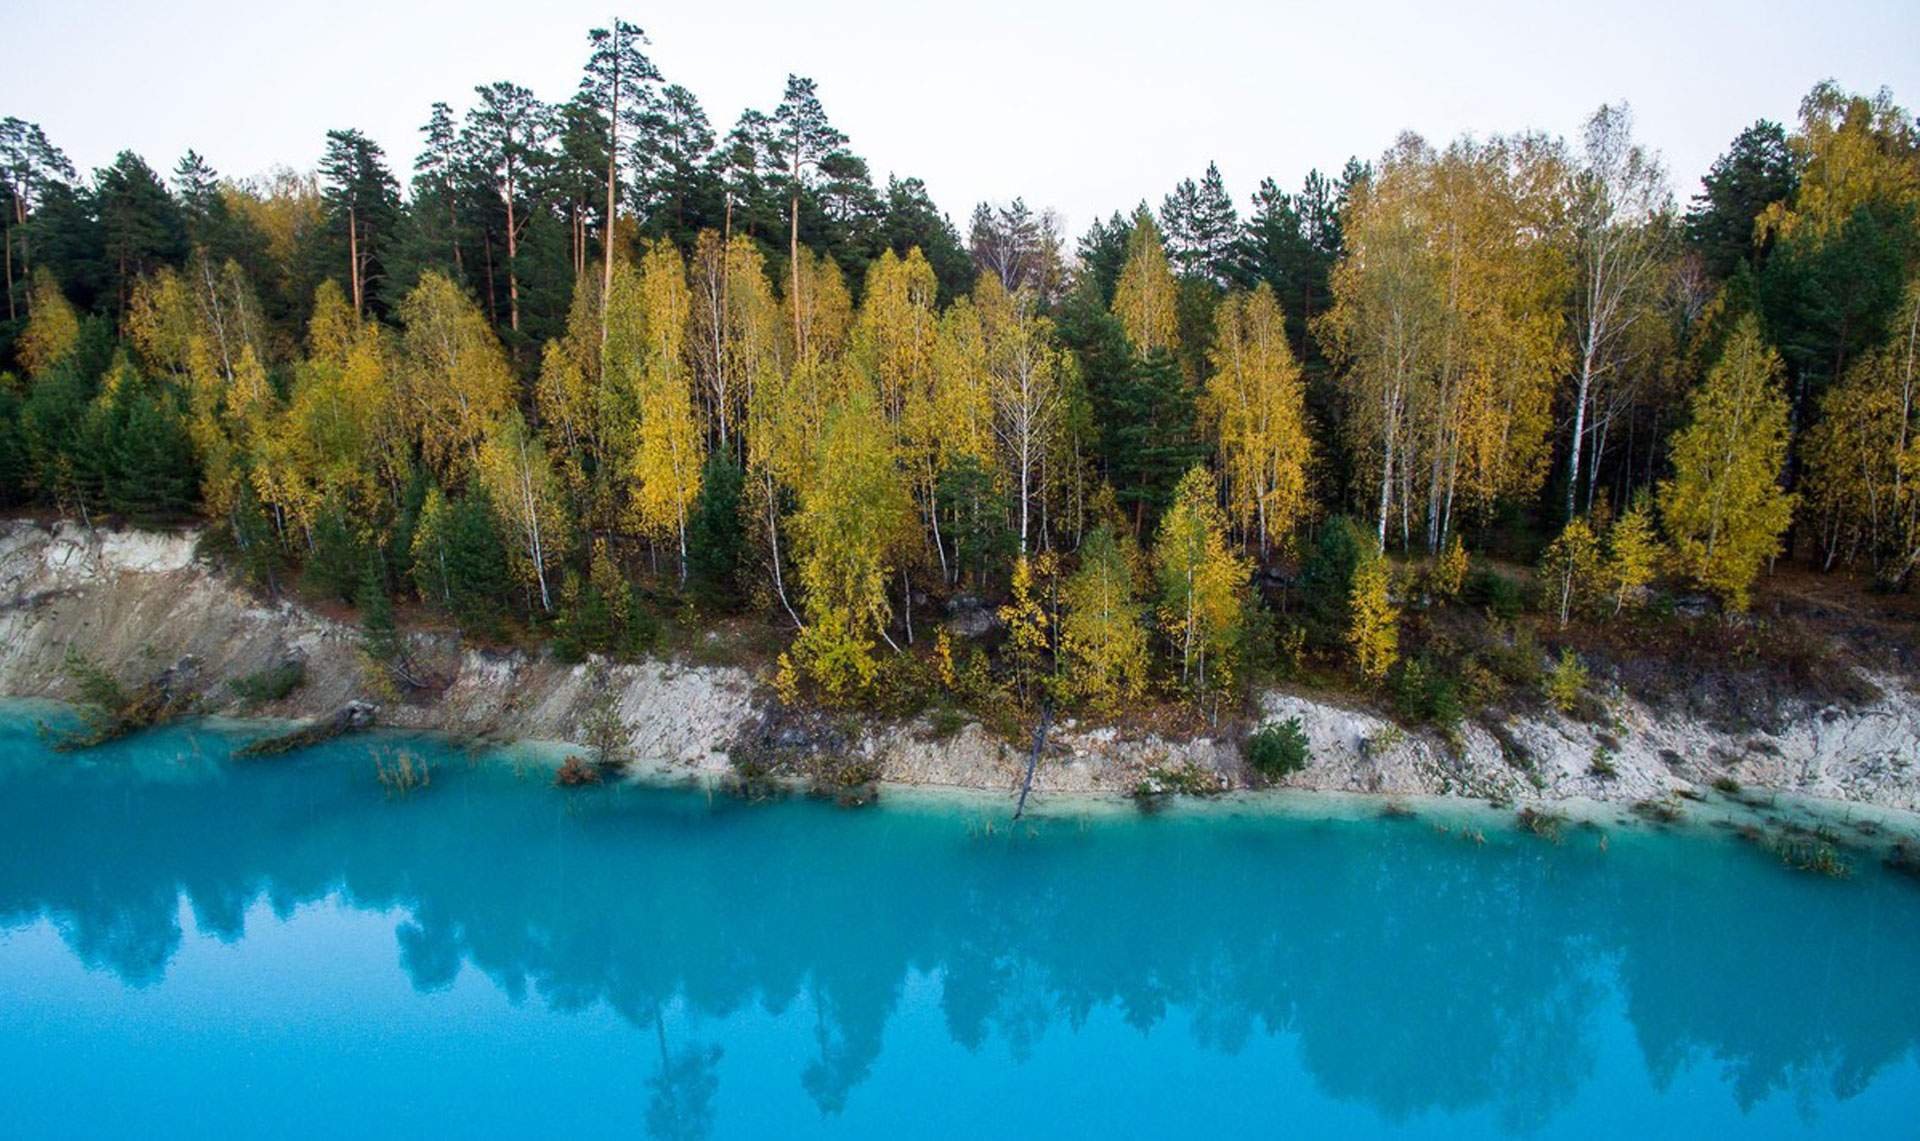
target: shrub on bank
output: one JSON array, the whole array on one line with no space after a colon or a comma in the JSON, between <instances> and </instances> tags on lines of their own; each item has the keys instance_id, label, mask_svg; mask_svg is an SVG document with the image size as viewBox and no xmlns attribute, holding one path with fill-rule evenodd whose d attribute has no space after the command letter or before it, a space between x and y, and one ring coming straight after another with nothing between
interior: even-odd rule
<instances>
[{"instance_id":1,"label":"shrub on bank","mask_svg":"<svg viewBox=\"0 0 1920 1141\"><path fill-rule=\"evenodd\" d=\"M1304 770L1310 758L1309 744L1300 719L1293 717L1281 722L1264 725L1249 737L1246 748L1246 758L1250 766L1264 778L1275 779Z\"/></svg>"}]
</instances>

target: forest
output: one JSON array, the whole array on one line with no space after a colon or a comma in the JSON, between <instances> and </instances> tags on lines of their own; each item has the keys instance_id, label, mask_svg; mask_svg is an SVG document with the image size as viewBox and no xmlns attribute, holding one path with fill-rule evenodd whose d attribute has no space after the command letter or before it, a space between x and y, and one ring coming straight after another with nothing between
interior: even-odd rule
<instances>
[{"instance_id":1,"label":"forest","mask_svg":"<svg viewBox=\"0 0 1920 1141\"><path fill-rule=\"evenodd\" d=\"M1407 133L1374 158L1235 200L1216 167L1068 237L1056 215L1018 200L980 204L960 229L912 177L877 184L809 79L789 75L777 104L716 130L693 93L663 76L640 29L622 21L587 34L579 89L556 103L505 80L429 110L409 173L359 130L329 131L318 169L226 178L190 151L165 176L131 150L84 177L35 123L0 121L6 303L0 339L0 504L11 513L204 529L203 548L261 590L356 609L372 686L389 693L415 686L404 629L446 621L481 643L547 645L567 660L657 652L679 632L745 624L763 633L763 667L781 698L888 710L938 690L973 708L1121 710L1149 699L1219 717L1259 678L1289 676L1391 694L1404 710L1444 722L1538 671L1521 612L1545 629L1650 620L1699 604L1734 625L1782 562L1855 583L1864 598L1911 595L1920 547L1920 124L1890 96L1816 85L1791 126L1762 120L1738 134L1684 204L1624 104L1599 107L1572 140L1536 132L1435 142ZM1426 617L1454 602L1506 621L1499 647L1463 650ZM1570 648L1543 681L1554 701L1570 705L1584 675ZM955 635L956 615L981 617L985 638Z\"/></svg>"}]
</instances>

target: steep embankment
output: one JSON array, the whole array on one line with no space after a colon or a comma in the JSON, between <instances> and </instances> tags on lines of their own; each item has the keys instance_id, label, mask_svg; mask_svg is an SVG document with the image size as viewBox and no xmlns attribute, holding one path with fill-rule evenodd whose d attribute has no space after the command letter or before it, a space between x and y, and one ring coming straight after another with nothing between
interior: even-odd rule
<instances>
[{"instance_id":1,"label":"steep embankment","mask_svg":"<svg viewBox=\"0 0 1920 1141\"><path fill-rule=\"evenodd\" d=\"M1260 701L1265 719L1299 717L1311 744L1312 763L1284 783L1290 787L1399 794L1639 800L1732 777L1744 784L1920 811L1920 697L1906 678L1873 677L1879 697L1853 706L1788 699L1766 719L1773 729L1735 734L1686 716L1662 715L1626 694L1609 694L1610 725L1595 726L1547 713L1465 725L1455 742L1402 730L1376 714L1294 694L1269 691ZM193 655L212 706L236 707L226 684L299 656L306 662L306 682L285 700L249 711L262 716L306 718L364 694L357 630L287 601L267 602L193 557L194 537L13 522L0 529L0 695L72 697L61 663L71 645L132 679ZM722 772L736 740L821 746L818 719L780 717L763 688L743 669L652 661L610 669L633 748L653 771ZM448 684L428 699L385 704L380 719L391 725L482 735L577 741L591 701L590 671L542 655L474 650L449 633L414 633L411 656ZM1036 777L1037 792L1127 792L1153 769L1192 764L1230 784L1245 783L1237 745L1218 739L1170 740L1068 721L1058 725ZM840 725L827 746L871 761L884 780L1012 790L1024 771L1023 750L971 724L944 736L920 720L898 725Z\"/></svg>"}]
</instances>

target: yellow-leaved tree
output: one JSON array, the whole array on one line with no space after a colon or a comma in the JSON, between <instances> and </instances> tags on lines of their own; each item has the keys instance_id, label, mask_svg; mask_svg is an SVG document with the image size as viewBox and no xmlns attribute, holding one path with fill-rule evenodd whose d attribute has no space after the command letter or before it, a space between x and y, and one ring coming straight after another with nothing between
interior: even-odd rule
<instances>
[{"instance_id":1,"label":"yellow-leaved tree","mask_svg":"<svg viewBox=\"0 0 1920 1141\"><path fill-rule=\"evenodd\" d=\"M885 419L871 394L859 390L828 412L800 492L800 507L793 521L807 622L794 646L795 658L831 702L841 700L871 683L878 667L872 655L875 638L892 643L886 632L891 613L887 590L901 536L910 527L911 503L894 465Z\"/></svg>"},{"instance_id":2,"label":"yellow-leaved tree","mask_svg":"<svg viewBox=\"0 0 1920 1141\"><path fill-rule=\"evenodd\" d=\"M1354 569L1348 599L1349 620L1347 639L1356 666L1365 679L1376 683L1384 679L1398 659L1398 611L1390 598L1391 568L1384 554L1375 546L1365 551Z\"/></svg>"},{"instance_id":3,"label":"yellow-leaved tree","mask_svg":"<svg viewBox=\"0 0 1920 1141\"><path fill-rule=\"evenodd\" d=\"M1045 494L1043 463L1058 427L1062 397L1071 363L1055 342L1052 322L1037 312L1037 297L1028 289L1010 295L993 275L982 275L974 294L982 328L988 389L1009 488L1014 494L1019 548L1023 553L1032 547L1031 522L1035 501Z\"/></svg>"},{"instance_id":4,"label":"yellow-leaved tree","mask_svg":"<svg viewBox=\"0 0 1920 1141\"><path fill-rule=\"evenodd\" d=\"M1653 581L1661 558L1661 546L1655 529L1652 510L1644 494L1637 497L1627 512L1608 529L1604 577L1608 592L1613 596L1615 615L1631 605L1637 605L1647 585Z\"/></svg>"},{"instance_id":5,"label":"yellow-leaved tree","mask_svg":"<svg viewBox=\"0 0 1920 1141\"><path fill-rule=\"evenodd\" d=\"M690 268L693 307L689 343L696 382L711 434L722 449L733 447L757 383L779 367L779 354L786 332L756 244L744 234L727 239L712 231L702 231L697 237Z\"/></svg>"},{"instance_id":6,"label":"yellow-leaved tree","mask_svg":"<svg viewBox=\"0 0 1920 1141\"><path fill-rule=\"evenodd\" d=\"M1440 152L1416 135L1404 135L1356 191L1342 222L1347 251L1330 279L1335 304L1315 326L1331 357L1347 376L1346 428L1368 485L1377 488L1376 536L1383 545L1395 523L1404 545L1419 525L1430 553L1441 549L1463 509L1489 510L1496 501L1521 499L1539 490L1547 471L1554 387L1571 360L1564 333L1569 264L1553 224L1566 160L1557 146L1538 136L1459 140Z\"/></svg>"},{"instance_id":7,"label":"yellow-leaved tree","mask_svg":"<svg viewBox=\"0 0 1920 1141\"><path fill-rule=\"evenodd\" d=\"M1143 607L1136 599L1136 585L1140 578L1140 557L1131 535L1104 521L1090 531L1078 550L1079 566L1064 587L1065 612L1061 618L1061 641L1069 686L1074 694L1097 709L1109 709L1138 697L1144 689L1148 665L1148 640Z\"/></svg>"},{"instance_id":8,"label":"yellow-leaved tree","mask_svg":"<svg viewBox=\"0 0 1920 1141\"><path fill-rule=\"evenodd\" d=\"M404 419L426 462L443 483L457 482L458 473L477 456L487 433L514 407L514 379L502 348L489 323L462 288L438 272L428 271L397 308L401 324L398 373Z\"/></svg>"},{"instance_id":9,"label":"yellow-leaved tree","mask_svg":"<svg viewBox=\"0 0 1920 1141\"><path fill-rule=\"evenodd\" d=\"M1228 294L1215 311L1216 328L1207 393L1221 455L1229 510L1243 532L1255 533L1263 556L1271 545L1285 540L1310 509L1307 478L1314 447L1307 428L1304 383L1287 341L1283 314L1271 286L1263 281L1251 294Z\"/></svg>"},{"instance_id":10,"label":"yellow-leaved tree","mask_svg":"<svg viewBox=\"0 0 1920 1141\"><path fill-rule=\"evenodd\" d=\"M1040 595L1044 588L1042 580L1054 580L1058 568L1050 551L1031 559L1023 554L1016 558L1010 581L1010 602L998 609L998 617L1006 624L1008 634L1003 653L1013 672L1017 698L1024 706L1041 690L1043 660L1049 646L1052 618Z\"/></svg>"},{"instance_id":11,"label":"yellow-leaved tree","mask_svg":"<svg viewBox=\"0 0 1920 1141\"><path fill-rule=\"evenodd\" d=\"M940 426L933 421L935 362L940 324L935 305L938 283L932 268L916 246L903 258L888 250L869 267L862 303L850 336L844 366L851 374L848 383L864 385L875 395L893 431L896 459L910 478L917 507L928 527L929 545L939 548L936 478ZM938 552L944 569L944 549Z\"/></svg>"},{"instance_id":12,"label":"yellow-leaved tree","mask_svg":"<svg viewBox=\"0 0 1920 1141\"><path fill-rule=\"evenodd\" d=\"M1156 533L1153 551L1154 570L1159 591L1158 612L1160 626L1180 667L1180 681L1198 696L1221 690L1230 685L1237 662L1243 624L1243 595L1251 570L1246 560L1229 549L1226 539L1226 520L1217 503L1213 478L1204 466L1196 465L1182 478Z\"/></svg>"},{"instance_id":13,"label":"yellow-leaved tree","mask_svg":"<svg viewBox=\"0 0 1920 1141\"><path fill-rule=\"evenodd\" d=\"M555 448L554 462L574 508L585 521L592 521L590 477L604 471L599 399L604 308L601 302L602 279L583 274L576 278L565 332L546 341L534 390L534 404L539 420Z\"/></svg>"},{"instance_id":14,"label":"yellow-leaved tree","mask_svg":"<svg viewBox=\"0 0 1920 1141\"><path fill-rule=\"evenodd\" d=\"M1825 242L1843 229L1863 207L1884 204L1899 210L1920 209L1920 163L1915 160L1913 116L1892 102L1891 93L1883 89L1871 98L1846 92L1830 80L1818 83L1801 102L1799 128L1787 140L1797 162L1798 180L1792 197L1769 204L1756 221L1756 236L1792 244Z\"/></svg>"},{"instance_id":15,"label":"yellow-leaved tree","mask_svg":"<svg viewBox=\"0 0 1920 1141\"><path fill-rule=\"evenodd\" d=\"M671 243L662 241L651 246L642 265L640 280L645 341L638 396L638 433L631 459L633 517L641 533L677 537L680 580L687 580L687 521L689 509L699 493L701 470L706 454L705 436L696 412L686 352L686 333L691 301L681 256Z\"/></svg>"},{"instance_id":16,"label":"yellow-leaved tree","mask_svg":"<svg viewBox=\"0 0 1920 1141\"><path fill-rule=\"evenodd\" d=\"M1807 432L1800 447L1807 463L1807 514L1816 528L1829 564L1869 560L1878 579L1889 586L1904 583L1920 561L1920 276L1909 282L1886 344L1853 362L1840 382L1823 394L1818 422Z\"/></svg>"},{"instance_id":17,"label":"yellow-leaved tree","mask_svg":"<svg viewBox=\"0 0 1920 1141\"><path fill-rule=\"evenodd\" d=\"M561 565L569 543L569 524L564 511L560 484L547 457L545 447L516 410L500 418L490 427L477 454L475 472L509 541L509 564L525 585L536 588L543 611L553 610L549 578Z\"/></svg>"},{"instance_id":18,"label":"yellow-leaved tree","mask_svg":"<svg viewBox=\"0 0 1920 1141\"><path fill-rule=\"evenodd\" d=\"M375 518L387 503L397 502L408 471L408 450L403 439L387 361L387 337L378 323L359 321L336 283L329 280L318 288L309 328L309 357L296 365L289 401L255 456L254 482L262 500L288 512L310 534L319 505L330 501L355 517Z\"/></svg>"},{"instance_id":19,"label":"yellow-leaved tree","mask_svg":"<svg viewBox=\"0 0 1920 1141\"><path fill-rule=\"evenodd\" d=\"M1139 356L1146 357L1158 352L1173 352L1178 346L1178 288L1171 271L1159 229L1150 213L1143 204L1136 214L1127 245L1127 257L1115 286L1112 313L1119 319L1129 344Z\"/></svg>"},{"instance_id":20,"label":"yellow-leaved tree","mask_svg":"<svg viewBox=\"0 0 1920 1141\"><path fill-rule=\"evenodd\" d=\"M1598 539L1585 517L1575 517L1569 521L1542 556L1541 575L1557 614L1559 626L1565 627L1575 610L1582 610L1597 593L1601 568L1601 553Z\"/></svg>"},{"instance_id":21,"label":"yellow-leaved tree","mask_svg":"<svg viewBox=\"0 0 1920 1141\"><path fill-rule=\"evenodd\" d=\"M784 299L785 305L794 315L793 336L786 359L796 364L810 360L818 365L836 361L843 351L852 317L852 303L842 271L836 262L805 247L800 247L788 289L799 292Z\"/></svg>"},{"instance_id":22,"label":"yellow-leaved tree","mask_svg":"<svg viewBox=\"0 0 1920 1141\"><path fill-rule=\"evenodd\" d=\"M246 546L237 512L254 464L255 457L263 453L278 402L265 370L266 352L259 306L245 273L232 260L217 268L203 253L196 253L179 272L166 267L141 279L132 290L126 319L127 331L150 373L175 377L188 392L190 431L202 468L202 497L209 516L228 519L238 544ZM275 507L274 521L284 536L287 521L285 508Z\"/></svg>"},{"instance_id":23,"label":"yellow-leaved tree","mask_svg":"<svg viewBox=\"0 0 1920 1141\"><path fill-rule=\"evenodd\" d=\"M79 337L79 321L76 311L63 295L53 274L43 266L33 271L29 293L30 317L16 348L20 362L30 377L39 377L70 352Z\"/></svg>"},{"instance_id":24,"label":"yellow-leaved tree","mask_svg":"<svg viewBox=\"0 0 1920 1141\"><path fill-rule=\"evenodd\" d=\"M964 468L988 473L993 469L996 439L992 379L988 369L986 339L979 313L970 298L962 297L953 302L941 316L934 341L932 386L922 399L909 403L904 433L908 454L918 460L916 480L923 503L931 505L930 529L944 581L957 581L961 570L959 550L949 559L948 546L958 539L963 506L947 495L948 521L942 522L940 489L942 476Z\"/></svg>"},{"instance_id":25,"label":"yellow-leaved tree","mask_svg":"<svg viewBox=\"0 0 1920 1141\"><path fill-rule=\"evenodd\" d=\"M1457 532L1452 535L1435 560L1429 578L1430 588L1436 597L1450 600L1458 597L1465 584L1469 568L1469 555L1460 536Z\"/></svg>"},{"instance_id":26,"label":"yellow-leaved tree","mask_svg":"<svg viewBox=\"0 0 1920 1141\"><path fill-rule=\"evenodd\" d=\"M916 246L904 259L887 250L869 267L861 306L853 324L847 350L847 361L873 389L889 422L899 426L911 401L922 398L931 384L938 319L935 304L938 285L933 269Z\"/></svg>"},{"instance_id":27,"label":"yellow-leaved tree","mask_svg":"<svg viewBox=\"0 0 1920 1141\"><path fill-rule=\"evenodd\" d=\"M1689 423L1672 439L1671 450L1672 476L1658 484L1658 508L1680 570L1716 594L1733 610L1745 610L1751 585L1764 564L1779 553L1796 499L1778 485L1788 448L1789 414L1781 361L1762 336L1757 318L1749 314L1738 322L1704 381L1689 394Z\"/></svg>"}]
</instances>

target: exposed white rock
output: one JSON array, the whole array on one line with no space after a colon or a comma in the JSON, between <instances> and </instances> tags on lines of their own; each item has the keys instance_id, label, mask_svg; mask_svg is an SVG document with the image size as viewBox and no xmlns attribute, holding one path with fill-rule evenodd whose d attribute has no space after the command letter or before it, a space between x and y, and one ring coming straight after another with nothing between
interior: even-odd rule
<instances>
[{"instance_id":1,"label":"exposed white rock","mask_svg":"<svg viewBox=\"0 0 1920 1141\"><path fill-rule=\"evenodd\" d=\"M1860 706L1779 709L1779 732L1733 735L1693 719L1664 717L1627 694L1610 695L1611 723L1596 727L1550 713L1511 717L1491 728L1470 722L1450 742L1433 733L1409 733L1376 713L1319 697L1275 691L1260 696L1259 721L1299 719L1310 743L1310 765L1282 782L1286 787L1409 796L1441 794L1508 799L1640 800L1730 775L1744 784L1920 811L1920 697L1905 678L1873 677L1881 697ZM257 712L281 718L323 715L364 694L358 631L285 600L268 602L193 557L197 535L104 531L18 522L0 525L0 694L71 697L61 666L70 645L125 671L151 661L155 670L190 653L201 660L216 702L227 698L225 684L299 655L308 680L287 699ZM578 741L594 699L593 672L539 653L481 651L444 631L409 634L410 653L447 686L422 703L382 702L382 718L389 724L489 736ZM747 670L651 660L607 667L634 753L652 770L710 774L727 768L727 745L766 710L770 697ZM1053 733L1034 780L1037 792L1127 792L1153 769L1193 764L1237 779L1242 772L1237 743L1228 739L1175 739L1064 719ZM884 780L1012 791L1024 779L1027 743L1000 740L976 723L943 734L925 719L870 728L850 747L878 763Z\"/></svg>"}]
</instances>

